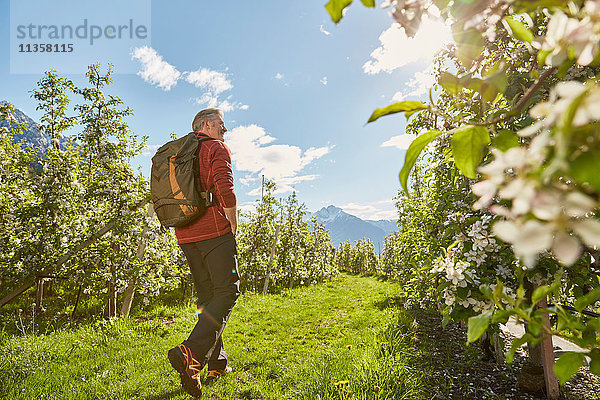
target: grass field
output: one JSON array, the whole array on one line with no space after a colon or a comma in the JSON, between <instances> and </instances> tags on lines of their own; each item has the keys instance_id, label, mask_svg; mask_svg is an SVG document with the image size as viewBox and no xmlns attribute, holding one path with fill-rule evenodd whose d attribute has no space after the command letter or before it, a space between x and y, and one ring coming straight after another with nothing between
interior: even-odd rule
<instances>
[{"instance_id":1,"label":"grass field","mask_svg":"<svg viewBox=\"0 0 600 400\"><path fill-rule=\"evenodd\" d=\"M306 288L299 288L277 295L246 294L240 297L224 334L225 345L233 371L213 385L204 388L204 399L344 399L348 398L411 399L430 398L423 390L422 372L411 368L410 358L416 356L416 350L411 346L413 319L390 301L401 289L398 285L368 277L341 275L330 282ZM184 340L196 320L193 307L176 307L154 306L151 311L125 319L105 320L43 334L4 335L0 337L0 399L183 399L189 397L181 390L177 373L171 369L166 357L167 350Z\"/></svg>"}]
</instances>

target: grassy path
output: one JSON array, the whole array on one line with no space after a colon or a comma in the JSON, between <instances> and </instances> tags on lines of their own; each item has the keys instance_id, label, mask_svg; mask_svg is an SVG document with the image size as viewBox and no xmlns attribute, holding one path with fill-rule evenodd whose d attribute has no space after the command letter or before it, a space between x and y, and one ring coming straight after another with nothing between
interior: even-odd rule
<instances>
[{"instance_id":1,"label":"grassy path","mask_svg":"<svg viewBox=\"0 0 600 400\"><path fill-rule=\"evenodd\" d=\"M412 336L409 328L410 323L389 325L404 316L396 307L385 307L400 290L398 285L373 278L341 275L329 283L291 290L280 295L245 294L238 301L224 335L224 340L234 372L223 378L213 386L205 388L204 398L215 399L344 399L348 398L423 399L420 373L411 369L407 360L411 357L410 341ZM166 358L166 351L183 340L195 322L194 310L190 308L172 308L161 306L144 315L148 320L111 320L45 335L29 335L0 339L0 399L182 399L189 398L180 388L178 376L170 367Z\"/></svg>"}]
</instances>

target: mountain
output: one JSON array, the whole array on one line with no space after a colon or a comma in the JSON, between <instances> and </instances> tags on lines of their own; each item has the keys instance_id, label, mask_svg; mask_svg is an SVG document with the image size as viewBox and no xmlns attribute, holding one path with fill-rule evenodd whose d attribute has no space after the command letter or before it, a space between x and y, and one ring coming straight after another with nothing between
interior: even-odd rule
<instances>
[{"instance_id":1,"label":"mountain","mask_svg":"<svg viewBox=\"0 0 600 400\"><path fill-rule=\"evenodd\" d=\"M384 237L393 231L397 231L397 226L395 221L389 220L363 220L353 215L346 213L340 208L331 205L327 207L324 207L318 211L313 213L309 213L309 217L314 215L319 221L324 223L325 228L329 230L331 234L332 243L336 246L343 242L348 241L353 242L365 237L370 239L374 244L376 252L379 250L379 245L383 246Z\"/></svg>"},{"instance_id":2,"label":"mountain","mask_svg":"<svg viewBox=\"0 0 600 400\"><path fill-rule=\"evenodd\" d=\"M15 108L13 114L17 124L22 124L25 128L23 132L17 133L13 136L13 142L17 143L22 140L24 143L24 147L33 148L39 148L41 153L42 153L51 146L51 136L39 130L36 122L19 109ZM8 120L0 120L0 127L6 127L10 129ZM61 138L60 142L63 149L67 141L65 138ZM6 103L4 100L2 103Z\"/></svg>"},{"instance_id":3,"label":"mountain","mask_svg":"<svg viewBox=\"0 0 600 400\"><path fill-rule=\"evenodd\" d=\"M393 220L366 220L364 221L381 228L385 233L386 231L386 235L394 231L398 231L398 228L397 221Z\"/></svg>"}]
</instances>

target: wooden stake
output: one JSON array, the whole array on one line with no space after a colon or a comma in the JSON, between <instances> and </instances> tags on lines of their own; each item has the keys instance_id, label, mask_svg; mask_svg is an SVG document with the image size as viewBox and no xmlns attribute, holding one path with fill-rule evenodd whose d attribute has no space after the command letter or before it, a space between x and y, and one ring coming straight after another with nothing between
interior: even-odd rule
<instances>
[{"instance_id":1,"label":"wooden stake","mask_svg":"<svg viewBox=\"0 0 600 400\"><path fill-rule=\"evenodd\" d=\"M272 246L269 260L267 266L267 271L263 288L263 296L267 293L270 276L272 261L273 260L280 229L280 225L277 225L276 228L275 234Z\"/></svg>"},{"instance_id":2,"label":"wooden stake","mask_svg":"<svg viewBox=\"0 0 600 400\"><path fill-rule=\"evenodd\" d=\"M36 312L41 312L44 310L42 305L44 294L44 285L45 279L41 277L37 279L36 304L35 308Z\"/></svg>"},{"instance_id":3,"label":"wooden stake","mask_svg":"<svg viewBox=\"0 0 600 400\"><path fill-rule=\"evenodd\" d=\"M504 365L505 363L505 356L503 347L500 338L499 334L497 332L492 335L492 340L494 348L495 355L496 361L499 365Z\"/></svg>"},{"instance_id":4,"label":"wooden stake","mask_svg":"<svg viewBox=\"0 0 600 400\"><path fill-rule=\"evenodd\" d=\"M551 400L558 400L560 397L560 391L557 378L553 370L554 360L554 352L552 340L552 336L550 336L545 338L539 346L541 351L541 359L544 371L544 378L546 386L546 390L547 398ZM544 325L548 330L551 327L549 317L547 313L544 316ZM538 304L538 307L543 308L547 308L547 300L545 296Z\"/></svg>"},{"instance_id":5,"label":"wooden stake","mask_svg":"<svg viewBox=\"0 0 600 400\"><path fill-rule=\"evenodd\" d=\"M558 382L553 370L554 360L554 353L552 340L552 336L546 336L534 349L528 342L529 358L531 362L542 366L544 373L544 379L546 390L546 395L549 400L558 400L560 397L560 390ZM530 301L533 293L537 286L525 279L524 284L526 291L526 296ZM547 298L545 297L534 306L537 308L547 308ZM550 322L548 313L543 314L545 328L550 329ZM525 328L527 333L529 331L526 324Z\"/></svg>"},{"instance_id":6,"label":"wooden stake","mask_svg":"<svg viewBox=\"0 0 600 400\"><path fill-rule=\"evenodd\" d=\"M73 320L75 315L75 313L79 303L80 297L82 290L82 285L79 285L79 288L76 300L73 311L72 310L71 316L71 320Z\"/></svg>"}]
</instances>

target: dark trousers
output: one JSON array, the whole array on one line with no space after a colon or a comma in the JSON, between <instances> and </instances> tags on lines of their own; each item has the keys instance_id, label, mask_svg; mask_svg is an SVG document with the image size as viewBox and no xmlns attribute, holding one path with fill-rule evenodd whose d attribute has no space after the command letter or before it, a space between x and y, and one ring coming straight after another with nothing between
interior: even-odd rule
<instances>
[{"instance_id":1,"label":"dark trousers","mask_svg":"<svg viewBox=\"0 0 600 400\"><path fill-rule=\"evenodd\" d=\"M222 333L234 305L239 295L239 278L237 266L237 251L235 239L232 232L216 238L180 245L185 255L191 270L198 299L198 320L189 337L183 344L190 348L203 364L208 362L208 369L224 369L227 363L227 356L223 348Z\"/></svg>"}]
</instances>

